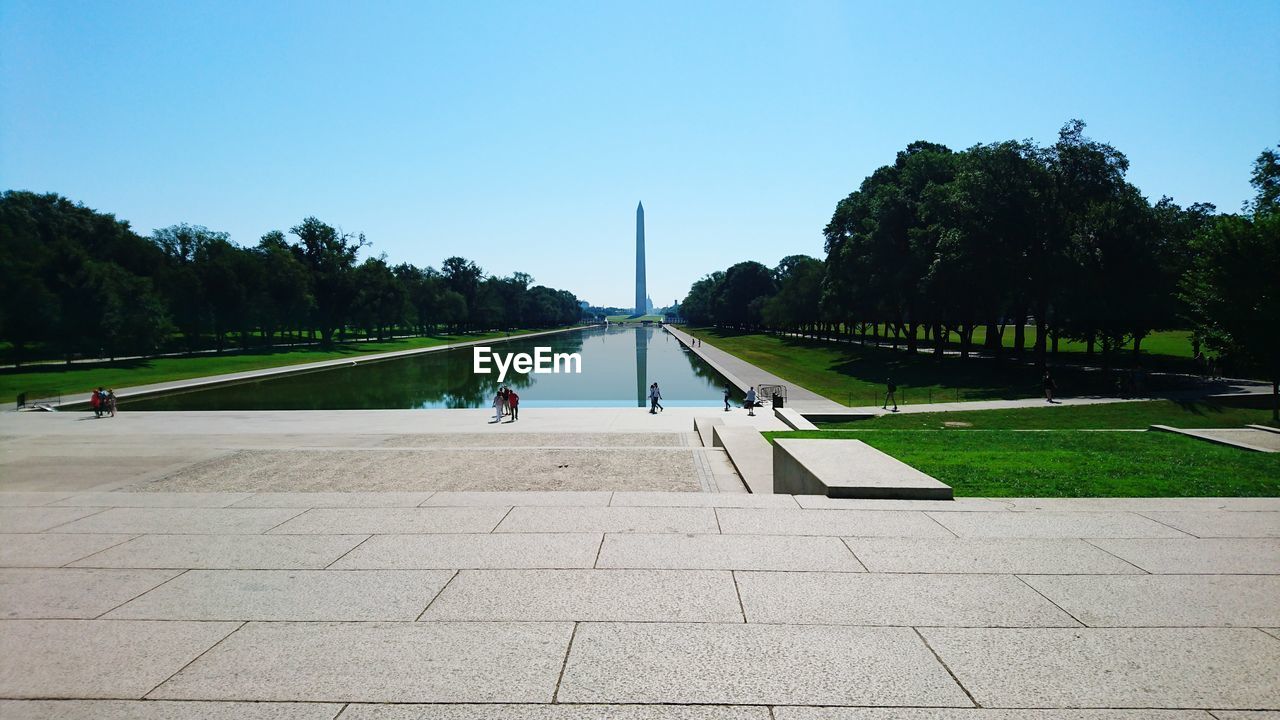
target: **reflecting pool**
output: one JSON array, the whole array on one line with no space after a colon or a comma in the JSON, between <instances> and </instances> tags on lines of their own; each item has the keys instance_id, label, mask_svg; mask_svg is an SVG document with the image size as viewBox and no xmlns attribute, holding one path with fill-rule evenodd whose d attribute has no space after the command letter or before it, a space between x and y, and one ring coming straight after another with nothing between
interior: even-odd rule
<instances>
[{"instance_id":1,"label":"reflecting pool","mask_svg":"<svg viewBox=\"0 0 1280 720\"><path fill-rule=\"evenodd\" d=\"M248 410L489 408L499 384L492 361L489 374L473 373L473 349L469 347L304 374L123 402L122 410ZM535 347L549 347L553 353L581 353L581 373L537 374L508 371L503 382L519 392L522 407L602 407L647 406L648 384L658 382L665 406L719 406L726 383L724 378L660 327L611 326L491 344L494 353L534 353Z\"/></svg>"}]
</instances>

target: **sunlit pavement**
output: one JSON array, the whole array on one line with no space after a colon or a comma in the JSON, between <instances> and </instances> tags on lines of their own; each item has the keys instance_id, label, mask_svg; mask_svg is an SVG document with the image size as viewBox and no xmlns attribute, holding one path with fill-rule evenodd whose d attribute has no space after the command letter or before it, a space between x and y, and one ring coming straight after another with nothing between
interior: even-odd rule
<instances>
[{"instance_id":1,"label":"sunlit pavement","mask_svg":"<svg viewBox=\"0 0 1280 720\"><path fill-rule=\"evenodd\" d=\"M714 448L701 448L691 418L708 410L544 410L503 428L486 425L483 411L296 413L141 413L100 421L69 414L3 414L0 421L0 694L2 718L451 718L794 720L1084 718L1261 718L1280 701L1280 499L960 499L953 502L863 501L746 493ZM523 482L546 483L546 491L475 491ZM727 422L777 422L737 410ZM672 481L681 491L637 489Z\"/></svg>"}]
</instances>

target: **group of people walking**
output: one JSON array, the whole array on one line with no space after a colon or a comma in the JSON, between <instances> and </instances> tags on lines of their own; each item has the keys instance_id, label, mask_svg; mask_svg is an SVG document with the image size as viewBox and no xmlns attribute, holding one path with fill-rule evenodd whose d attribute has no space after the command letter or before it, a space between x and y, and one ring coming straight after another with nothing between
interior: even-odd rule
<instances>
[{"instance_id":1,"label":"group of people walking","mask_svg":"<svg viewBox=\"0 0 1280 720\"><path fill-rule=\"evenodd\" d=\"M509 387L504 385L498 390L493 401L493 405L495 409L495 414L493 422L500 422L504 416L510 416L509 422L513 422L518 420L519 408L519 395Z\"/></svg>"},{"instance_id":2,"label":"group of people walking","mask_svg":"<svg viewBox=\"0 0 1280 720\"><path fill-rule=\"evenodd\" d=\"M117 410L117 400L113 390L99 387L91 394L90 403L91 408L97 419L107 415L115 418Z\"/></svg>"}]
</instances>

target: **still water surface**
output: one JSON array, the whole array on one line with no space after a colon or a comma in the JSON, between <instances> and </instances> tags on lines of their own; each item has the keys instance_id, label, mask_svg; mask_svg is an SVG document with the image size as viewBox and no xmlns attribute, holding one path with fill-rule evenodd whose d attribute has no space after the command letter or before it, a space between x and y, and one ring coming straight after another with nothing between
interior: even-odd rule
<instances>
[{"instance_id":1,"label":"still water surface","mask_svg":"<svg viewBox=\"0 0 1280 720\"><path fill-rule=\"evenodd\" d=\"M122 410L251 410L489 408L499 384L492 360L490 374L473 374L473 353L470 347L342 368L121 403ZM509 370L503 382L519 392L522 407L606 407L647 406L647 387L658 381L665 406L715 406L721 403L725 379L661 328L612 326L492 344L494 353L533 353L535 347L550 347L556 353L581 353L581 374L522 374Z\"/></svg>"}]
</instances>

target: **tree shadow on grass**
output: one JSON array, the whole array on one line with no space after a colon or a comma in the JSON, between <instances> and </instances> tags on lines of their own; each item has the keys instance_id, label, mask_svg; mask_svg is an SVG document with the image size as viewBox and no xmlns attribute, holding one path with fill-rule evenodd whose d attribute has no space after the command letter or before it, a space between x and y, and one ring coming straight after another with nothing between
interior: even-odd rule
<instances>
[{"instance_id":1,"label":"tree shadow on grass","mask_svg":"<svg viewBox=\"0 0 1280 720\"><path fill-rule=\"evenodd\" d=\"M1032 364L1010 358L936 356L923 350L914 354L899 349L787 336L768 335L787 349L818 351L835 357L825 366L816 368L848 378L849 403L856 405L882 401L886 380L891 378L899 389L899 402L919 403L970 400L1020 399L1040 396L1043 392L1042 376ZM1125 370L1108 370L1070 365L1055 365L1050 368L1059 396L1099 395L1116 396L1124 391ZM761 337L761 333L726 329L699 329L699 333L724 338L751 336ZM1150 378L1148 390L1172 389L1159 386L1155 378Z\"/></svg>"}]
</instances>

